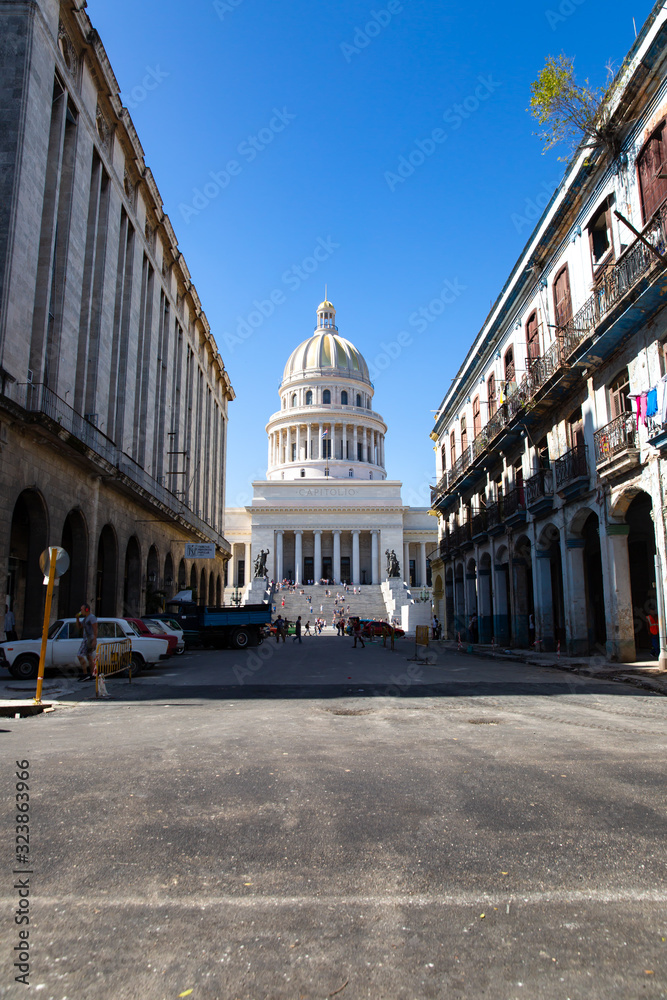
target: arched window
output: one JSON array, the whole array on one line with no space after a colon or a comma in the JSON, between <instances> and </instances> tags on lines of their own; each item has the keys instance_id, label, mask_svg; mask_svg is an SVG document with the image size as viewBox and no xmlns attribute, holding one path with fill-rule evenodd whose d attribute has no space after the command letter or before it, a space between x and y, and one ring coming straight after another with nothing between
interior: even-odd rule
<instances>
[{"instance_id":1,"label":"arched window","mask_svg":"<svg viewBox=\"0 0 667 1000\"><path fill-rule=\"evenodd\" d=\"M312 405L313 399L313 394L311 390L306 391L306 397L305 399L306 405Z\"/></svg>"},{"instance_id":2,"label":"arched window","mask_svg":"<svg viewBox=\"0 0 667 1000\"><path fill-rule=\"evenodd\" d=\"M373 473L371 472L369 472L369 479L372 480L373 478Z\"/></svg>"},{"instance_id":3,"label":"arched window","mask_svg":"<svg viewBox=\"0 0 667 1000\"><path fill-rule=\"evenodd\" d=\"M296 407L297 403L297 395L298 394L294 393L291 398L291 405L292 407Z\"/></svg>"},{"instance_id":4,"label":"arched window","mask_svg":"<svg viewBox=\"0 0 667 1000\"><path fill-rule=\"evenodd\" d=\"M351 469L350 468L348 474L349 478L353 478L353 470Z\"/></svg>"},{"instance_id":5,"label":"arched window","mask_svg":"<svg viewBox=\"0 0 667 1000\"><path fill-rule=\"evenodd\" d=\"M306 473L305 474L305 469L301 469L300 474L301 478L304 478Z\"/></svg>"},{"instance_id":6,"label":"arched window","mask_svg":"<svg viewBox=\"0 0 667 1000\"><path fill-rule=\"evenodd\" d=\"M326 389L323 391L323 395L322 400L323 404L330 404L331 402L331 394L330 390Z\"/></svg>"},{"instance_id":7,"label":"arched window","mask_svg":"<svg viewBox=\"0 0 667 1000\"><path fill-rule=\"evenodd\" d=\"M348 395L346 391L342 391L341 394L341 405L348 405Z\"/></svg>"},{"instance_id":8,"label":"arched window","mask_svg":"<svg viewBox=\"0 0 667 1000\"><path fill-rule=\"evenodd\" d=\"M362 399L361 394L357 394L356 399L356 404L357 408L362 406Z\"/></svg>"}]
</instances>

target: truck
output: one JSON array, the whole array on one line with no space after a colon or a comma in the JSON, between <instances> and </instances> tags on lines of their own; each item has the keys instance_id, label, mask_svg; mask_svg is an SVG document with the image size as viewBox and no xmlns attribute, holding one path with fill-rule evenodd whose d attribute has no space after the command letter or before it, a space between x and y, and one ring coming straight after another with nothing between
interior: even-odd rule
<instances>
[{"instance_id":1,"label":"truck","mask_svg":"<svg viewBox=\"0 0 667 1000\"><path fill-rule=\"evenodd\" d=\"M197 630L201 642L205 647L243 649L261 643L268 632L271 621L271 607L268 603L233 606L206 606L182 599L167 601L166 610L163 614L152 615L154 619L169 618L177 620L184 632Z\"/></svg>"}]
</instances>

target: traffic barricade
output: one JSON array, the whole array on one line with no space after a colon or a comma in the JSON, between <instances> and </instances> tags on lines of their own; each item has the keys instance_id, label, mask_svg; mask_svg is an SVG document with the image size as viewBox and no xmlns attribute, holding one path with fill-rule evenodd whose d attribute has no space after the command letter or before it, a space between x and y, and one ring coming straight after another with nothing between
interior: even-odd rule
<instances>
[{"instance_id":1,"label":"traffic barricade","mask_svg":"<svg viewBox=\"0 0 667 1000\"><path fill-rule=\"evenodd\" d=\"M126 671L128 672L128 679L131 684L132 677L132 654L131 639L127 639L98 642L96 653L95 679L96 683L96 697L105 696L106 692L105 678Z\"/></svg>"}]
</instances>

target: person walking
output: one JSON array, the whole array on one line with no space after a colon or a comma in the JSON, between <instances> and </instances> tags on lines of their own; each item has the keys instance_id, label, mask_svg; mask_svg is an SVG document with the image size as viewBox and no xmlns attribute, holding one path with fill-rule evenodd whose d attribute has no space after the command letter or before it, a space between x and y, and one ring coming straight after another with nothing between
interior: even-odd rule
<instances>
[{"instance_id":1,"label":"person walking","mask_svg":"<svg viewBox=\"0 0 667 1000\"><path fill-rule=\"evenodd\" d=\"M92 614L89 604L83 604L76 616L77 623L82 631L83 637L77 656L83 671L80 681L92 680L95 672L95 654L97 645L98 629L97 618Z\"/></svg>"},{"instance_id":2,"label":"person walking","mask_svg":"<svg viewBox=\"0 0 667 1000\"><path fill-rule=\"evenodd\" d=\"M15 630L15 617L12 611L7 604L5 605L4 628L7 641L17 641L17 634Z\"/></svg>"},{"instance_id":3,"label":"person walking","mask_svg":"<svg viewBox=\"0 0 667 1000\"><path fill-rule=\"evenodd\" d=\"M353 622L353 631L354 643L353 648L357 648L358 639L364 649L365 648L365 644L362 637L360 620L357 616Z\"/></svg>"},{"instance_id":4,"label":"person walking","mask_svg":"<svg viewBox=\"0 0 667 1000\"><path fill-rule=\"evenodd\" d=\"M304 635L307 635L312 636L312 634L310 630L310 620L308 620L305 625L304 630Z\"/></svg>"},{"instance_id":5,"label":"person walking","mask_svg":"<svg viewBox=\"0 0 667 1000\"><path fill-rule=\"evenodd\" d=\"M295 633L293 637L293 641L297 641L297 638L299 643L302 643L301 633L302 627L301 620L301 616L298 616L297 620L295 624Z\"/></svg>"},{"instance_id":6,"label":"person walking","mask_svg":"<svg viewBox=\"0 0 667 1000\"><path fill-rule=\"evenodd\" d=\"M656 613L652 611L647 614L647 622L653 657L659 658L659 621Z\"/></svg>"},{"instance_id":7,"label":"person walking","mask_svg":"<svg viewBox=\"0 0 667 1000\"><path fill-rule=\"evenodd\" d=\"M279 615L275 622L276 632L276 643L278 644L282 636L283 642L285 642L285 626L283 618Z\"/></svg>"}]
</instances>

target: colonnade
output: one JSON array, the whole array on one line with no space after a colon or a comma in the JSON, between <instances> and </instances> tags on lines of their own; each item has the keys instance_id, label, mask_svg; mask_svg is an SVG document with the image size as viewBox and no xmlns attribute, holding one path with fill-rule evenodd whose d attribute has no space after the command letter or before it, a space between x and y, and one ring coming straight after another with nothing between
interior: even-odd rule
<instances>
[{"instance_id":1,"label":"colonnade","mask_svg":"<svg viewBox=\"0 0 667 1000\"><path fill-rule=\"evenodd\" d=\"M325 457L322 442L330 442L330 460L355 462L359 461L385 468L384 434L378 430L363 424L320 421L290 424L269 432L269 451L268 458L269 468L294 462L299 464L313 460L320 460Z\"/></svg>"}]
</instances>

